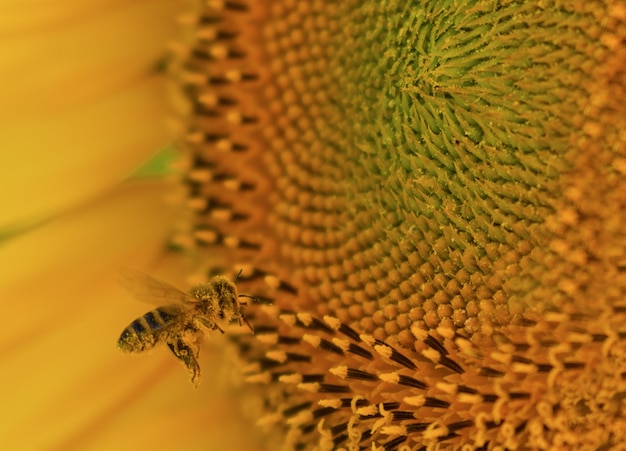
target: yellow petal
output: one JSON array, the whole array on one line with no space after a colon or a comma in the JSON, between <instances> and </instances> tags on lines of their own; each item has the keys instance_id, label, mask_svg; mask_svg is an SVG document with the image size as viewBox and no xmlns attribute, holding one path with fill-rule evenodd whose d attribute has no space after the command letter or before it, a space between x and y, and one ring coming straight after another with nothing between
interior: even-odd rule
<instances>
[{"instance_id":1,"label":"yellow petal","mask_svg":"<svg viewBox=\"0 0 626 451\"><path fill-rule=\"evenodd\" d=\"M41 441L40 449L66 437L81 424L88 422L101 407L102 397L111 394L110 390L119 390L124 381L106 378L116 358L115 339L122 328L124 304L111 302L110 292L113 268L123 265L143 265L157 257L169 228L171 210L164 207L160 198L163 192L162 186L151 183L126 186L94 207L85 208L66 219L57 221L5 244L0 253L3 277L0 286L7 321L0 334L1 372L0 378L5 387L10 387L3 406L10 411L10 416L4 415L0 435L18 441L20 437L28 436L34 421L41 426L36 439ZM137 370L147 374L154 371L155 359ZM82 407L72 405L81 397Z\"/></svg>"},{"instance_id":2,"label":"yellow petal","mask_svg":"<svg viewBox=\"0 0 626 451\"><path fill-rule=\"evenodd\" d=\"M0 174L2 185L0 192L0 227L40 219L85 200L122 178L149 155L165 143L163 121L166 111L162 82L153 67L164 54L164 48L174 25L173 16L178 8L177 2L168 0L147 2L97 1L64 5L58 8L49 8L47 2L4 2L0 9L0 33L3 37L0 44L0 77L3 81L0 91L0 144L4 150Z\"/></svg>"}]
</instances>

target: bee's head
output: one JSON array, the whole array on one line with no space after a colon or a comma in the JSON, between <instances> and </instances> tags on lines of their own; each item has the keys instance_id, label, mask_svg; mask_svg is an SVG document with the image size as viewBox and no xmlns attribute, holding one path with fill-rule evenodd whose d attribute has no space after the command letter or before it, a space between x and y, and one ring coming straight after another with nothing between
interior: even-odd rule
<instances>
[{"instance_id":1,"label":"bee's head","mask_svg":"<svg viewBox=\"0 0 626 451\"><path fill-rule=\"evenodd\" d=\"M238 295L236 287L233 282L222 276L216 276L206 284L199 285L192 290L191 294L200 301L201 305L200 307L204 313L211 316L217 321L222 321L227 324L239 318L239 310Z\"/></svg>"}]
</instances>

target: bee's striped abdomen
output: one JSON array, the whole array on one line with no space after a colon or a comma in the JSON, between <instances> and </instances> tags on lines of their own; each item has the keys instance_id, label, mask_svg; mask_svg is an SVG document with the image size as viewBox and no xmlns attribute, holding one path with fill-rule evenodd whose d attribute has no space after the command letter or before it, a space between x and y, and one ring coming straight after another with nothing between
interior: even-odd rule
<instances>
[{"instance_id":1,"label":"bee's striped abdomen","mask_svg":"<svg viewBox=\"0 0 626 451\"><path fill-rule=\"evenodd\" d=\"M167 311L165 307L159 307L134 320L131 324L124 329L118 340L118 346L121 350L129 352L140 352L151 348L160 342L164 341L167 337L170 326L175 324L177 315Z\"/></svg>"}]
</instances>

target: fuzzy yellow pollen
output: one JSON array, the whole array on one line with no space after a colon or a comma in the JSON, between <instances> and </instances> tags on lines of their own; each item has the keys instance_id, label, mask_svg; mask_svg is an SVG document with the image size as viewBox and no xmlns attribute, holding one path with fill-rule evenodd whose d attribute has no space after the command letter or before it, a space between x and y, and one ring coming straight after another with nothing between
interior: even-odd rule
<instances>
[{"instance_id":1,"label":"fuzzy yellow pollen","mask_svg":"<svg viewBox=\"0 0 626 451\"><path fill-rule=\"evenodd\" d=\"M257 373L261 370L261 366L258 362L254 362L247 365L242 368L242 373Z\"/></svg>"},{"instance_id":2,"label":"fuzzy yellow pollen","mask_svg":"<svg viewBox=\"0 0 626 451\"><path fill-rule=\"evenodd\" d=\"M297 388L308 392L315 393L319 392L320 388L320 384L318 383L302 383L297 385Z\"/></svg>"},{"instance_id":3,"label":"fuzzy yellow pollen","mask_svg":"<svg viewBox=\"0 0 626 451\"><path fill-rule=\"evenodd\" d=\"M262 314L272 317L278 317L279 310L277 306L273 305L269 305L265 304L266 305L262 305L258 308L264 313Z\"/></svg>"},{"instance_id":4,"label":"fuzzy yellow pollen","mask_svg":"<svg viewBox=\"0 0 626 451\"><path fill-rule=\"evenodd\" d=\"M233 83L240 82L242 78L242 73L238 70L231 70L226 72L225 76L229 81Z\"/></svg>"},{"instance_id":5,"label":"fuzzy yellow pollen","mask_svg":"<svg viewBox=\"0 0 626 451\"><path fill-rule=\"evenodd\" d=\"M216 142L215 149L221 152L227 153L232 151L233 147L233 144L231 140L227 139L221 139Z\"/></svg>"},{"instance_id":6,"label":"fuzzy yellow pollen","mask_svg":"<svg viewBox=\"0 0 626 451\"><path fill-rule=\"evenodd\" d=\"M291 426L297 426L305 424L313 420L313 415L311 411L309 410L299 412L296 416L287 420L287 423Z\"/></svg>"},{"instance_id":7,"label":"fuzzy yellow pollen","mask_svg":"<svg viewBox=\"0 0 626 451\"><path fill-rule=\"evenodd\" d=\"M569 319L569 315L559 312L547 312L545 313L544 314L544 319L549 322L562 323L566 323Z\"/></svg>"},{"instance_id":8,"label":"fuzzy yellow pollen","mask_svg":"<svg viewBox=\"0 0 626 451\"><path fill-rule=\"evenodd\" d=\"M226 116L226 120L230 123L234 125L237 125L242 123L243 121L243 117L241 113L233 111L233 112L228 113Z\"/></svg>"},{"instance_id":9,"label":"fuzzy yellow pollen","mask_svg":"<svg viewBox=\"0 0 626 451\"><path fill-rule=\"evenodd\" d=\"M215 39L217 35L217 31L214 27L204 26L206 27L199 28L196 32L196 36L198 40L202 40L211 41Z\"/></svg>"},{"instance_id":10,"label":"fuzzy yellow pollen","mask_svg":"<svg viewBox=\"0 0 626 451\"><path fill-rule=\"evenodd\" d=\"M406 404L417 407L421 407L425 404L426 400L425 396L421 395L415 395L417 396L404 397L403 400Z\"/></svg>"},{"instance_id":11,"label":"fuzzy yellow pollen","mask_svg":"<svg viewBox=\"0 0 626 451\"><path fill-rule=\"evenodd\" d=\"M356 409L356 413L359 415L368 416L373 416L378 414L378 407L374 405L370 405L370 406L361 407Z\"/></svg>"},{"instance_id":12,"label":"fuzzy yellow pollen","mask_svg":"<svg viewBox=\"0 0 626 451\"><path fill-rule=\"evenodd\" d=\"M339 329L341 325L341 321L339 319L326 315L323 317L323 321L330 327L335 330Z\"/></svg>"},{"instance_id":13,"label":"fuzzy yellow pollen","mask_svg":"<svg viewBox=\"0 0 626 451\"><path fill-rule=\"evenodd\" d=\"M240 240L238 237L232 236L226 236L223 241L225 245L226 246L230 248L236 248L240 246Z\"/></svg>"},{"instance_id":14,"label":"fuzzy yellow pollen","mask_svg":"<svg viewBox=\"0 0 626 451\"><path fill-rule=\"evenodd\" d=\"M450 339L454 338L455 334L455 332L452 328L441 326L436 328L436 330L442 338Z\"/></svg>"},{"instance_id":15,"label":"fuzzy yellow pollen","mask_svg":"<svg viewBox=\"0 0 626 451\"><path fill-rule=\"evenodd\" d=\"M313 316L307 313L300 313L296 315L299 321L300 320L304 325L308 327L313 321Z\"/></svg>"},{"instance_id":16,"label":"fuzzy yellow pollen","mask_svg":"<svg viewBox=\"0 0 626 451\"><path fill-rule=\"evenodd\" d=\"M381 433L387 435L406 435L407 431L405 427L403 426L397 426L393 425L395 426L386 426L381 428Z\"/></svg>"},{"instance_id":17,"label":"fuzzy yellow pollen","mask_svg":"<svg viewBox=\"0 0 626 451\"><path fill-rule=\"evenodd\" d=\"M279 413L274 413L276 414L266 415L262 417L257 421L257 425L266 427L272 425L276 424L282 421L283 420L283 416Z\"/></svg>"},{"instance_id":18,"label":"fuzzy yellow pollen","mask_svg":"<svg viewBox=\"0 0 626 451\"><path fill-rule=\"evenodd\" d=\"M517 373L526 373L528 374L537 372L538 369L536 365L533 364L521 363L516 362L511 365L512 370Z\"/></svg>"},{"instance_id":19,"label":"fuzzy yellow pollen","mask_svg":"<svg viewBox=\"0 0 626 451\"><path fill-rule=\"evenodd\" d=\"M513 344L509 343L499 343L501 344L497 344L497 349L501 352L505 354L513 354L515 351L515 347Z\"/></svg>"},{"instance_id":20,"label":"fuzzy yellow pollen","mask_svg":"<svg viewBox=\"0 0 626 451\"><path fill-rule=\"evenodd\" d=\"M448 429L445 427L440 426L433 423L433 424L429 425L427 429L423 432L423 435L425 439L435 439L441 437L442 437L448 434Z\"/></svg>"},{"instance_id":21,"label":"fuzzy yellow pollen","mask_svg":"<svg viewBox=\"0 0 626 451\"><path fill-rule=\"evenodd\" d=\"M210 213L210 217L218 221L224 222L230 220L232 217L233 212L229 209L214 208Z\"/></svg>"},{"instance_id":22,"label":"fuzzy yellow pollen","mask_svg":"<svg viewBox=\"0 0 626 451\"><path fill-rule=\"evenodd\" d=\"M266 353L267 358L276 361L280 363L283 363L287 361L287 356L285 352L281 351L270 351Z\"/></svg>"},{"instance_id":23,"label":"fuzzy yellow pollen","mask_svg":"<svg viewBox=\"0 0 626 451\"><path fill-rule=\"evenodd\" d=\"M264 276L264 280L267 286L274 289L278 289L280 285L281 282L279 278L275 276L271 275Z\"/></svg>"},{"instance_id":24,"label":"fuzzy yellow pollen","mask_svg":"<svg viewBox=\"0 0 626 451\"><path fill-rule=\"evenodd\" d=\"M302 375L297 373L293 373L295 374L282 375L279 377L279 381L283 383L292 384L298 384L302 383L302 379L303 379Z\"/></svg>"},{"instance_id":25,"label":"fuzzy yellow pollen","mask_svg":"<svg viewBox=\"0 0 626 451\"><path fill-rule=\"evenodd\" d=\"M364 399L363 396L359 395L357 395L352 398L350 403L351 411L355 414L357 410L357 406L358 402Z\"/></svg>"},{"instance_id":26,"label":"fuzzy yellow pollen","mask_svg":"<svg viewBox=\"0 0 626 451\"><path fill-rule=\"evenodd\" d=\"M571 332L567 334L567 339L569 342L576 343L590 343L593 339L593 337L589 334L583 333Z\"/></svg>"},{"instance_id":27,"label":"fuzzy yellow pollen","mask_svg":"<svg viewBox=\"0 0 626 451\"><path fill-rule=\"evenodd\" d=\"M428 332L417 325L416 324L412 324L410 330L416 339L420 341L424 341L428 336Z\"/></svg>"},{"instance_id":28,"label":"fuzzy yellow pollen","mask_svg":"<svg viewBox=\"0 0 626 451\"><path fill-rule=\"evenodd\" d=\"M318 405L321 407L328 407L337 409L341 408L342 402L338 399L323 399L318 401Z\"/></svg>"},{"instance_id":29,"label":"fuzzy yellow pollen","mask_svg":"<svg viewBox=\"0 0 626 451\"><path fill-rule=\"evenodd\" d=\"M315 348L318 348L322 339L319 336L307 334L304 334L302 338L306 342Z\"/></svg>"},{"instance_id":30,"label":"fuzzy yellow pollen","mask_svg":"<svg viewBox=\"0 0 626 451\"><path fill-rule=\"evenodd\" d=\"M222 45L215 45L211 47L209 51L211 56L218 60L226 59L228 57L229 51L227 47Z\"/></svg>"},{"instance_id":31,"label":"fuzzy yellow pollen","mask_svg":"<svg viewBox=\"0 0 626 451\"><path fill-rule=\"evenodd\" d=\"M376 340L371 335L363 334L362 334L358 336L361 340L362 341L370 346L373 346L376 342Z\"/></svg>"},{"instance_id":32,"label":"fuzzy yellow pollen","mask_svg":"<svg viewBox=\"0 0 626 451\"><path fill-rule=\"evenodd\" d=\"M390 359L392 355L392 350L390 347L381 345L377 345L373 347L377 353L383 357Z\"/></svg>"},{"instance_id":33,"label":"fuzzy yellow pollen","mask_svg":"<svg viewBox=\"0 0 626 451\"><path fill-rule=\"evenodd\" d=\"M181 79L185 84L199 86L206 84L207 80L208 80L207 76L201 73L187 71L180 74Z\"/></svg>"},{"instance_id":34,"label":"fuzzy yellow pollen","mask_svg":"<svg viewBox=\"0 0 626 451\"><path fill-rule=\"evenodd\" d=\"M339 347L342 351L347 352L349 348L350 344L350 343L347 339L333 338L332 343Z\"/></svg>"},{"instance_id":35,"label":"fuzzy yellow pollen","mask_svg":"<svg viewBox=\"0 0 626 451\"><path fill-rule=\"evenodd\" d=\"M455 395L456 394L458 390L458 386L455 384L444 382L436 382L436 387L443 392L451 395Z\"/></svg>"},{"instance_id":36,"label":"fuzzy yellow pollen","mask_svg":"<svg viewBox=\"0 0 626 451\"><path fill-rule=\"evenodd\" d=\"M456 338L455 343L459 348L460 352L470 357L477 358L481 355L475 348L469 340L462 338Z\"/></svg>"},{"instance_id":37,"label":"fuzzy yellow pollen","mask_svg":"<svg viewBox=\"0 0 626 451\"><path fill-rule=\"evenodd\" d=\"M287 325L291 327L294 327L296 323L296 316L292 314L283 314L279 316L279 319L285 323Z\"/></svg>"},{"instance_id":38,"label":"fuzzy yellow pollen","mask_svg":"<svg viewBox=\"0 0 626 451\"><path fill-rule=\"evenodd\" d=\"M195 238L199 241L205 243L214 243L218 240L218 236L215 232L211 231L196 231L194 234L194 238Z\"/></svg>"},{"instance_id":39,"label":"fuzzy yellow pollen","mask_svg":"<svg viewBox=\"0 0 626 451\"><path fill-rule=\"evenodd\" d=\"M379 379L383 380L382 381L394 384L398 384L398 383L400 379L398 373L394 372L390 373L382 373L378 375Z\"/></svg>"},{"instance_id":40,"label":"fuzzy yellow pollen","mask_svg":"<svg viewBox=\"0 0 626 451\"><path fill-rule=\"evenodd\" d=\"M211 9L215 11L223 11L225 8L225 4L224 0L207 0L206 5Z\"/></svg>"},{"instance_id":41,"label":"fuzzy yellow pollen","mask_svg":"<svg viewBox=\"0 0 626 451\"><path fill-rule=\"evenodd\" d=\"M347 366L340 366L334 367L330 369L330 373L334 375L343 379L347 377L348 370Z\"/></svg>"},{"instance_id":42,"label":"fuzzy yellow pollen","mask_svg":"<svg viewBox=\"0 0 626 451\"><path fill-rule=\"evenodd\" d=\"M217 106L219 101L218 96L213 93L202 94L198 99L198 100L202 105L213 108Z\"/></svg>"},{"instance_id":43,"label":"fuzzy yellow pollen","mask_svg":"<svg viewBox=\"0 0 626 451\"><path fill-rule=\"evenodd\" d=\"M457 396L459 402L471 404L478 404L482 402L483 400L482 396L478 394L460 393Z\"/></svg>"},{"instance_id":44,"label":"fuzzy yellow pollen","mask_svg":"<svg viewBox=\"0 0 626 451\"><path fill-rule=\"evenodd\" d=\"M207 199L198 197L199 198L192 198L187 200L187 205L191 210L200 211L205 210L208 204Z\"/></svg>"},{"instance_id":45,"label":"fuzzy yellow pollen","mask_svg":"<svg viewBox=\"0 0 626 451\"><path fill-rule=\"evenodd\" d=\"M249 383L262 383L267 384L271 382L271 374L268 372L265 372L257 374L251 375L245 377L245 381Z\"/></svg>"},{"instance_id":46,"label":"fuzzy yellow pollen","mask_svg":"<svg viewBox=\"0 0 626 451\"><path fill-rule=\"evenodd\" d=\"M201 183L206 183L208 182L212 179L213 175L211 171L210 170L202 169L195 169L197 170L190 171L188 174L188 178L192 181L193 181Z\"/></svg>"},{"instance_id":47,"label":"fuzzy yellow pollen","mask_svg":"<svg viewBox=\"0 0 626 451\"><path fill-rule=\"evenodd\" d=\"M185 136L186 141L190 143L191 144L197 144L195 145L202 143L204 139L204 135L200 132L196 132L194 133L190 133Z\"/></svg>"},{"instance_id":48,"label":"fuzzy yellow pollen","mask_svg":"<svg viewBox=\"0 0 626 451\"><path fill-rule=\"evenodd\" d=\"M425 357L434 362L438 362L441 358L441 354L437 351L433 349L429 348L422 351L421 354Z\"/></svg>"},{"instance_id":49,"label":"fuzzy yellow pollen","mask_svg":"<svg viewBox=\"0 0 626 451\"><path fill-rule=\"evenodd\" d=\"M492 352L491 354L490 352L490 357L497 361L501 363L508 364L511 362L512 358L511 354L506 353L496 352Z\"/></svg>"}]
</instances>

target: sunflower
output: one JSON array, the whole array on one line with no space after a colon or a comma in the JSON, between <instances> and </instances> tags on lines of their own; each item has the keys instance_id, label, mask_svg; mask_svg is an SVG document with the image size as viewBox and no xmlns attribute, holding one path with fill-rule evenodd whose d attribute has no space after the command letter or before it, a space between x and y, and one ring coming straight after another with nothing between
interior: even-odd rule
<instances>
[{"instance_id":1,"label":"sunflower","mask_svg":"<svg viewBox=\"0 0 626 451\"><path fill-rule=\"evenodd\" d=\"M217 265L206 264L206 272L242 270L239 289L273 299L272 306L249 306L248 313L257 331L255 338L237 337L248 381L259 386L257 395L246 396L250 409L284 449L597 449L624 446L623 336L625 237L623 223L626 202L625 161L626 11L622 2L393 1L212 2L187 16L188 38L173 47L173 74L182 87L179 127L189 156L186 184L194 216L184 240L208 257L222 248Z\"/></svg>"},{"instance_id":2,"label":"sunflower","mask_svg":"<svg viewBox=\"0 0 626 451\"><path fill-rule=\"evenodd\" d=\"M249 384L224 393L193 396L200 410L190 419L177 380L172 379L169 408L179 409L178 443L169 434L155 446L190 448L187 431L230 450L257 432L227 436L223 418L247 416L265 431L265 449L536 449L606 449L624 447L624 338L626 237L623 226L626 203L625 95L626 77L626 9L622 2L371 1L276 1L272 2L216 1L194 4L179 18L186 30L166 59L167 73L179 87L173 124L187 156L183 179L190 211L173 242L190 251L179 257L168 254L164 272L171 279L188 271L205 279L214 273L240 274L239 291L272 300L271 305L249 305L245 311L257 334L215 337L202 350L227 349L228 363L204 365L204 387L229 387L223 380L246 378ZM106 433L88 424L58 446L102 443L125 432L137 440L146 411L128 396L105 411L112 422ZM166 371L155 358L132 366L145 377L124 379L129 394ZM80 333L68 330L65 351L80 343ZM17 325L12 344L24 329Z\"/></svg>"}]
</instances>

